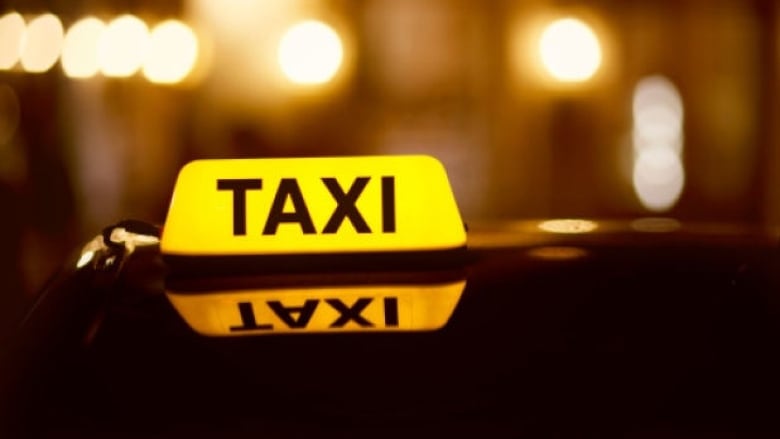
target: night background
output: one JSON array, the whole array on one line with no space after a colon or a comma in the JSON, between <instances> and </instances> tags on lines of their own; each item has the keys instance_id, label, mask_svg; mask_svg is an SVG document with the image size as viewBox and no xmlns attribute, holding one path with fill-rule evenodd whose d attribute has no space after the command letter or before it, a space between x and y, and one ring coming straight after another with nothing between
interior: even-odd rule
<instances>
[{"instance_id":1,"label":"night background","mask_svg":"<svg viewBox=\"0 0 780 439\"><path fill-rule=\"evenodd\" d=\"M779 6L771 1L507 1L423 0L317 1L288 0L70 1L0 2L0 237L0 304L8 316L30 300L65 258L106 226L128 217L163 224L175 177L181 165L196 158L313 156L420 153L434 155L445 164L464 220L566 217L605 219L670 216L682 221L740 223L774 226L780 223L780 113L778 83L780 52Z\"/></svg>"}]
</instances>

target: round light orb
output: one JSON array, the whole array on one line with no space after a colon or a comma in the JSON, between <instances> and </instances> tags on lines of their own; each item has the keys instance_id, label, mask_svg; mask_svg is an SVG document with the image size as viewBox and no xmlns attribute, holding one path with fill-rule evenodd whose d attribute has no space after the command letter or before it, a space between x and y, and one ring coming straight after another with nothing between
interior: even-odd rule
<instances>
[{"instance_id":1,"label":"round light orb","mask_svg":"<svg viewBox=\"0 0 780 439\"><path fill-rule=\"evenodd\" d=\"M659 212L668 210L674 206L682 193L685 180L685 173L680 158L674 150L667 148L651 148L640 151L635 161L633 171L633 186L641 204L648 210Z\"/></svg>"},{"instance_id":2,"label":"round light orb","mask_svg":"<svg viewBox=\"0 0 780 439\"><path fill-rule=\"evenodd\" d=\"M193 30L185 24L177 20L167 20L155 26L151 33L149 53L143 65L143 74L150 82L170 84L179 82L187 76L194 66L198 55L198 40Z\"/></svg>"},{"instance_id":3,"label":"round light orb","mask_svg":"<svg viewBox=\"0 0 780 439\"><path fill-rule=\"evenodd\" d=\"M0 17L0 69L5 70L12 68L19 60L21 41L26 30L25 22L23 18L19 13L14 12L10 12Z\"/></svg>"},{"instance_id":4,"label":"round light orb","mask_svg":"<svg viewBox=\"0 0 780 439\"><path fill-rule=\"evenodd\" d=\"M278 62L285 77L295 84L308 85L315 85L327 83L334 78L343 61L343 45L341 39L335 30L323 22L312 20L308 20L296 24L289 28L280 40L278 48Z\"/></svg>"},{"instance_id":5,"label":"round light orb","mask_svg":"<svg viewBox=\"0 0 780 439\"><path fill-rule=\"evenodd\" d=\"M593 30L581 20L573 18L564 18L552 22L545 28L539 41L539 47L542 63L549 75L557 81L566 82L583 82L591 78L597 71L601 64L602 54L598 38Z\"/></svg>"},{"instance_id":6,"label":"round light orb","mask_svg":"<svg viewBox=\"0 0 780 439\"><path fill-rule=\"evenodd\" d=\"M61 62L63 70L66 76L73 78L88 78L94 76L98 72L100 68L98 56L98 45L106 26L104 22L94 17L88 17L80 20L72 25L65 36L62 52Z\"/></svg>"},{"instance_id":7,"label":"round light orb","mask_svg":"<svg viewBox=\"0 0 780 439\"><path fill-rule=\"evenodd\" d=\"M123 15L111 21L103 33L98 44L98 59L101 71L105 76L114 77L129 77L139 70L145 59L149 43L149 33L147 25L140 19L132 15Z\"/></svg>"},{"instance_id":8,"label":"round light orb","mask_svg":"<svg viewBox=\"0 0 780 439\"><path fill-rule=\"evenodd\" d=\"M56 62L60 55L64 36L63 26L59 18L52 14L43 14L31 20L27 26L27 30L23 35L20 46L20 60L22 68L26 71L32 73L42 73L48 71Z\"/></svg>"}]
</instances>

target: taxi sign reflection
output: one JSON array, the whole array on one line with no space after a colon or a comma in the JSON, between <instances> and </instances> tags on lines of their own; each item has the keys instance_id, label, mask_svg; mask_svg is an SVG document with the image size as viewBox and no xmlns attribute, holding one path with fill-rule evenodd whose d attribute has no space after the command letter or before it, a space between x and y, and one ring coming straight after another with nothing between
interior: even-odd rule
<instances>
[{"instance_id":1,"label":"taxi sign reflection","mask_svg":"<svg viewBox=\"0 0 780 439\"><path fill-rule=\"evenodd\" d=\"M466 283L465 278L452 281L433 284L387 284L365 285L315 286L304 288L279 288L200 292L196 293L168 291L168 298L185 321L198 333L211 336L229 336L289 333L380 331L421 331L438 329L445 325L454 311Z\"/></svg>"}]
</instances>

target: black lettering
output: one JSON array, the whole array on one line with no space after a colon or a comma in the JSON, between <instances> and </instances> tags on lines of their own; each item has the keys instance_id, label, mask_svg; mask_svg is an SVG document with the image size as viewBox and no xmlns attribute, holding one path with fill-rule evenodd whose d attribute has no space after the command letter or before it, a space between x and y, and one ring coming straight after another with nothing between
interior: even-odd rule
<instances>
[{"instance_id":1,"label":"black lettering","mask_svg":"<svg viewBox=\"0 0 780 439\"><path fill-rule=\"evenodd\" d=\"M242 325L238 326L232 326L229 328L231 332L237 331L256 330L268 330L274 327L270 324L258 324L251 303L247 302L239 302L238 305L239 312L241 317Z\"/></svg>"},{"instance_id":2,"label":"black lettering","mask_svg":"<svg viewBox=\"0 0 780 439\"><path fill-rule=\"evenodd\" d=\"M246 191L251 190L257 190L262 189L262 179L217 179L217 190L229 190L233 192L233 235L246 235Z\"/></svg>"},{"instance_id":3,"label":"black lettering","mask_svg":"<svg viewBox=\"0 0 780 439\"><path fill-rule=\"evenodd\" d=\"M337 232L344 219L348 218L358 233L371 233L370 229L358 210L355 204L357 200L369 181L371 177L357 177L345 194L335 178L322 178L323 182L336 202L337 205L322 232L330 234Z\"/></svg>"},{"instance_id":4,"label":"black lettering","mask_svg":"<svg viewBox=\"0 0 780 439\"><path fill-rule=\"evenodd\" d=\"M267 304L280 319L290 328L305 328L308 324L313 314L317 307L319 300L314 299L312 300L306 300L303 306L299 307L285 307L280 301L268 301ZM298 313L298 318L294 319L291 313Z\"/></svg>"},{"instance_id":5,"label":"black lettering","mask_svg":"<svg viewBox=\"0 0 780 439\"><path fill-rule=\"evenodd\" d=\"M268 218L262 233L264 235L275 235L280 223L298 223L304 234L312 234L316 232L306 205L296 179L286 178L281 180L273 201ZM293 207L293 212L284 212L285 202L289 198Z\"/></svg>"},{"instance_id":6,"label":"black lettering","mask_svg":"<svg viewBox=\"0 0 780 439\"><path fill-rule=\"evenodd\" d=\"M390 327L396 327L399 325L398 320L398 302L397 298L393 297L385 297L384 300L385 326Z\"/></svg>"},{"instance_id":7,"label":"black lettering","mask_svg":"<svg viewBox=\"0 0 780 439\"><path fill-rule=\"evenodd\" d=\"M382 224L384 233L394 233L396 230L395 207L395 192L394 177L390 176L385 176L381 178L382 190Z\"/></svg>"},{"instance_id":8,"label":"black lettering","mask_svg":"<svg viewBox=\"0 0 780 439\"><path fill-rule=\"evenodd\" d=\"M373 327L374 325L368 320L361 316L361 314L366 307L372 302L373 298L359 298L352 306L348 306L338 299L326 299L326 302L334 309L340 313L340 316L329 327L342 327L348 322L353 321L362 327Z\"/></svg>"}]
</instances>

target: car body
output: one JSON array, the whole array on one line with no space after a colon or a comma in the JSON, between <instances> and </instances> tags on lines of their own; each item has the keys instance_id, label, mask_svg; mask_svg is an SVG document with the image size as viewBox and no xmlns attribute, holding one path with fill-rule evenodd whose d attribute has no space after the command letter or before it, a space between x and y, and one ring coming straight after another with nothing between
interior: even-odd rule
<instances>
[{"instance_id":1,"label":"car body","mask_svg":"<svg viewBox=\"0 0 780 439\"><path fill-rule=\"evenodd\" d=\"M774 230L706 224L682 224L671 219L649 218L626 223L571 220L502 222L469 225L467 257L458 266L410 267L336 272L309 266L307 275L291 272L277 278L291 286L315 289L327 285L427 284L462 279L466 285L445 327L430 331L359 331L344 333L255 334L237 337L203 336L192 330L165 295L166 264L157 245L158 228L129 221L106 229L53 280L21 326L4 359L4 412L8 431L20 437L231 437L370 436L374 437L469 436L488 437L618 435L626 437L720 437L724 434L769 437L777 433L780 345L777 236Z\"/></svg>"}]
</instances>

